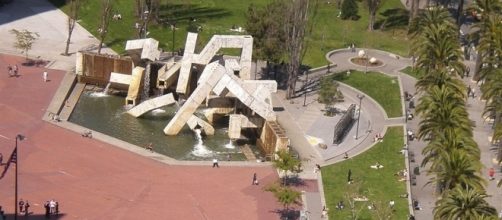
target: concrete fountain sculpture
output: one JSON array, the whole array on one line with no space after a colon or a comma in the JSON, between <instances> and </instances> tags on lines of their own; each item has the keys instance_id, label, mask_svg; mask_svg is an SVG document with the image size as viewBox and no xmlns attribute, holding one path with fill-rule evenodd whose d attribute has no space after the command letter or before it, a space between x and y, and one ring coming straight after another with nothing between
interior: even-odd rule
<instances>
[{"instance_id":1,"label":"concrete fountain sculpture","mask_svg":"<svg viewBox=\"0 0 502 220\"><path fill-rule=\"evenodd\" d=\"M177 135L186 124L191 130L201 129L205 135L214 135L214 129L212 123L215 115L224 115L229 116L228 131L229 138L234 140L242 138L241 133L242 128L256 128L260 133L261 145L269 145L265 151L272 151L279 147L286 147L287 139L280 127L276 122L276 116L273 110L271 94L277 92L277 83L272 80L250 80L251 70L251 61L253 40L251 36L231 35L214 35L208 43L199 53L195 53L195 47L197 39L197 33L188 33L185 49L181 59L175 57L165 60L160 60L161 53L158 49L158 41L151 39L142 39L127 41L126 49L131 59L131 73L120 71L110 71L108 79L108 87L127 88L126 104L132 106L127 113L135 117L139 117L153 110L169 105L178 105L179 107L174 116L163 130L166 135ZM222 48L236 48L241 49L240 57L223 59L216 53ZM77 74L84 74L83 66L85 62L80 54L77 58ZM195 112L200 107L204 107L203 116ZM150 98L151 88L156 90L156 97Z\"/></svg>"}]
</instances>

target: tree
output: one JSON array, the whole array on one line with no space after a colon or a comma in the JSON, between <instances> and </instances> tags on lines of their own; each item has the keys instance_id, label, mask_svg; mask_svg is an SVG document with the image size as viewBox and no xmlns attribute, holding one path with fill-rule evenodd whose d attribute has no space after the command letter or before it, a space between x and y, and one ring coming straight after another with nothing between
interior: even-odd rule
<instances>
[{"instance_id":1,"label":"tree","mask_svg":"<svg viewBox=\"0 0 502 220\"><path fill-rule=\"evenodd\" d=\"M356 20L358 17L358 6L355 0L343 0L341 8L341 19L345 20L348 19Z\"/></svg>"},{"instance_id":2,"label":"tree","mask_svg":"<svg viewBox=\"0 0 502 220\"><path fill-rule=\"evenodd\" d=\"M136 7L140 7L136 9L136 10L138 14L137 19L137 37L140 38L146 38L147 36L148 30L148 26L152 19L158 17L158 12L159 4L160 4L158 0L140 0L136 2Z\"/></svg>"},{"instance_id":3,"label":"tree","mask_svg":"<svg viewBox=\"0 0 502 220\"><path fill-rule=\"evenodd\" d=\"M472 124L468 116L468 114L465 108L465 101L449 89L444 87L440 89L438 86L434 86L429 92L420 98L416 110L417 114L421 116L423 120L419 122L419 127L418 138L424 138L432 136L436 136L440 133L450 133L459 132L463 135L467 135L472 137Z\"/></svg>"},{"instance_id":4,"label":"tree","mask_svg":"<svg viewBox=\"0 0 502 220\"><path fill-rule=\"evenodd\" d=\"M314 20L317 13L318 0L292 0L287 6L285 17L286 17L286 21L284 25L286 37L286 47L287 65L286 67L288 75L286 98L289 99L294 96L296 88L296 84L300 69L299 70L301 62L305 54L308 43L305 41L305 37L311 33L313 25L313 21L309 23L309 17Z\"/></svg>"},{"instance_id":5,"label":"tree","mask_svg":"<svg viewBox=\"0 0 502 220\"><path fill-rule=\"evenodd\" d=\"M67 2L69 6L69 11L67 20L68 36L66 41L66 45L64 53L65 57L69 55L69 47L71 40L72 33L74 29L76 23L79 18L79 13L81 4L81 0L67 0Z\"/></svg>"},{"instance_id":6,"label":"tree","mask_svg":"<svg viewBox=\"0 0 502 220\"><path fill-rule=\"evenodd\" d=\"M360 215L361 211L365 208L366 202L362 201L356 201L355 197L356 198L359 198L366 197L362 195L362 185L360 181L352 181L347 187L344 194L344 199L346 200L351 212L350 215L351 213L350 219L354 220L358 220Z\"/></svg>"},{"instance_id":7,"label":"tree","mask_svg":"<svg viewBox=\"0 0 502 220\"><path fill-rule=\"evenodd\" d=\"M254 48L253 53L253 57L260 59L269 61L273 63L280 63L284 58L285 54L283 48L286 48L285 39L285 30L282 25L284 24L285 20L285 1L273 1L264 8L259 8L251 3L246 14L246 23L245 28L248 34L253 35L253 44Z\"/></svg>"},{"instance_id":8,"label":"tree","mask_svg":"<svg viewBox=\"0 0 502 220\"><path fill-rule=\"evenodd\" d=\"M483 215L486 220L486 217L496 217L496 209L490 206L485 200L486 197L489 197L483 192L469 187L465 189L461 187L457 187L447 193L444 197L436 202L436 206L434 209L434 215L435 219L450 219L454 220L458 219L467 220L477 220L482 218Z\"/></svg>"},{"instance_id":9,"label":"tree","mask_svg":"<svg viewBox=\"0 0 502 220\"><path fill-rule=\"evenodd\" d=\"M26 59L27 61L28 59L28 51L31 50L33 43L39 38L39 34L36 32L31 32L25 29L22 30L12 29L11 28L10 33L14 34L16 38L16 40L14 43L14 47L21 50L25 55Z\"/></svg>"},{"instance_id":10,"label":"tree","mask_svg":"<svg viewBox=\"0 0 502 220\"><path fill-rule=\"evenodd\" d=\"M276 152L276 157L274 161L273 162L274 167L282 171L284 175L283 180L283 185L287 185L288 175L290 173L295 173L300 171L301 167L301 161L293 156L288 150L284 149L280 149L280 150Z\"/></svg>"},{"instance_id":11,"label":"tree","mask_svg":"<svg viewBox=\"0 0 502 220\"><path fill-rule=\"evenodd\" d=\"M374 25L376 18L376 13L379 9L384 3L384 0L366 0L369 12L369 22L368 29L369 31L373 31L374 29Z\"/></svg>"},{"instance_id":12,"label":"tree","mask_svg":"<svg viewBox=\"0 0 502 220\"><path fill-rule=\"evenodd\" d=\"M298 191L290 187L282 186L275 184L265 188L265 192L266 191L272 192L279 203L284 207L286 216L288 213L289 215L289 209L291 205L296 204L301 204L300 199L301 201L301 192Z\"/></svg>"},{"instance_id":13,"label":"tree","mask_svg":"<svg viewBox=\"0 0 502 220\"><path fill-rule=\"evenodd\" d=\"M440 186L442 191L452 189L458 186L464 188L471 188L479 190L484 190L485 180L479 174L480 169L482 165L479 161L474 161L465 151L457 150L453 150L447 154L442 154L440 162L440 167L433 171L436 175L429 183L434 183Z\"/></svg>"},{"instance_id":14,"label":"tree","mask_svg":"<svg viewBox=\"0 0 502 220\"><path fill-rule=\"evenodd\" d=\"M393 216L394 211L392 207L387 202L383 201L377 201L372 204L373 208L374 209L372 213L374 217L374 219L383 220L391 220Z\"/></svg>"},{"instance_id":15,"label":"tree","mask_svg":"<svg viewBox=\"0 0 502 220\"><path fill-rule=\"evenodd\" d=\"M100 41L98 48L98 54L100 54L105 39L107 35L109 23L112 17L112 12L114 0L101 0L101 12L100 27L98 30Z\"/></svg>"},{"instance_id":16,"label":"tree","mask_svg":"<svg viewBox=\"0 0 502 220\"><path fill-rule=\"evenodd\" d=\"M338 89L339 84L331 79L330 77L324 77L320 80L319 101L319 102L325 104L327 108L328 107L332 106L338 100L343 97L343 95Z\"/></svg>"},{"instance_id":17,"label":"tree","mask_svg":"<svg viewBox=\"0 0 502 220\"><path fill-rule=\"evenodd\" d=\"M451 151L456 150L460 150L464 152L474 161L479 160L480 156L480 150L477 144L472 137L463 134L459 132L448 133L446 132L441 132L436 135L427 145L422 152L424 158L421 165L424 167L430 163L430 171L436 171L440 170L444 157L449 155Z\"/></svg>"}]
</instances>

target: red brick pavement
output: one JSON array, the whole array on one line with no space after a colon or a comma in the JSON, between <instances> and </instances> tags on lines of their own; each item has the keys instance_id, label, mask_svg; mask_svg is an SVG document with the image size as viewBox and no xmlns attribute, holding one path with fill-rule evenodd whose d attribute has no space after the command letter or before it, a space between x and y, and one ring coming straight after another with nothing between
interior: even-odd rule
<instances>
[{"instance_id":1,"label":"red brick pavement","mask_svg":"<svg viewBox=\"0 0 502 220\"><path fill-rule=\"evenodd\" d=\"M42 204L47 200L54 199L60 202L60 210L64 215L64 219L238 219L279 219L273 211L280 207L270 193L263 192L262 186L274 181L278 178L274 170L266 167L262 168L226 167L216 168L196 166L174 166L166 165L92 139L83 138L77 134L42 121L41 118L64 74L62 71L48 70L50 82L43 82L42 77L43 68L20 66L20 78L8 78L6 64L21 63L23 58L4 55L0 55L0 151L4 156L4 163L14 146L14 137L20 132L29 139L19 142L19 188L19 197L30 201L33 214L43 215L44 209ZM13 213L14 187L14 169L12 165L5 177L0 180L0 204L9 215ZM252 186L251 181L253 172L257 172L262 184L258 186Z\"/></svg>"}]
</instances>

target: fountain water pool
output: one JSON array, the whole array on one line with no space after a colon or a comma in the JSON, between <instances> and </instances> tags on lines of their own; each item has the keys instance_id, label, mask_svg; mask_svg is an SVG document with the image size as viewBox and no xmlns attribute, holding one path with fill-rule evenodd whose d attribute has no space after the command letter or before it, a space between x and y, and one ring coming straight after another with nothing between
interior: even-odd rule
<instances>
[{"instance_id":1,"label":"fountain water pool","mask_svg":"<svg viewBox=\"0 0 502 220\"><path fill-rule=\"evenodd\" d=\"M82 94L71 115L69 121L82 126L108 135L141 147L145 147L148 143L152 143L155 151L173 158L183 160L209 160L214 157L224 160L228 154L232 154L232 160L245 160L244 155L234 148L230 148L227 146L230 141L227 135L227 131L228 121L224 122L219 122L214 125L215 129L215 135L206 137L199 136L186 126L177 136L167 136L163 134L163 129L174 115L178 108L175 105L161 108L150 112L140 118L135 118L126 113L127 109L124 105L124 97L112 95L99 97L93 96L93 92L86 90Z\"/></svg>"}]
</instances>

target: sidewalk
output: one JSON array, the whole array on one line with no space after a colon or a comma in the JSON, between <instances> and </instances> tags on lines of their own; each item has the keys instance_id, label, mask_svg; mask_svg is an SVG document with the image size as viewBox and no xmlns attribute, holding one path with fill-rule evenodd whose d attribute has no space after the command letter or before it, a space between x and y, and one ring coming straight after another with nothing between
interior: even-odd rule
<instances>
[{"instance_id":1,"label":"sidewalk","mask_svg":"<svg viewBox=\"0 0 502 220\"><path fill-rule=\"evenodd\" d=\"M61 11L45 0L16 0L11 3L4 5L0 10L0 37L2 41L1 53L23 56L18 49L13 46L15 41L15 36L9 32L12 28L20 30L25 29L33 32L37 32L40 36L33 44L32 49L28 52L30 58L47 60L52 62L46 67L48 68L68 71L75 67L76 51L95 48L100 42L77 22L73 31L69 50L70 56L64 56L60 54L64 52L66 45L67 33L67 16ZM116 54L110 48L103 48L103 53Z\"/></svg>"}]
</instances>

